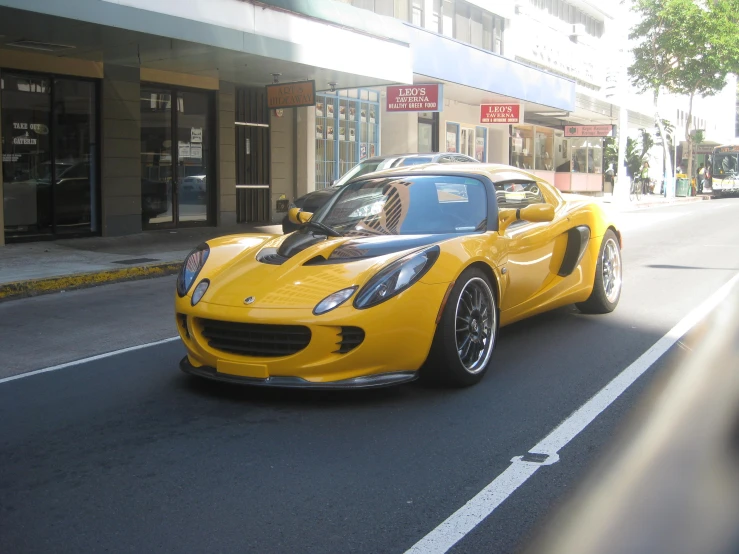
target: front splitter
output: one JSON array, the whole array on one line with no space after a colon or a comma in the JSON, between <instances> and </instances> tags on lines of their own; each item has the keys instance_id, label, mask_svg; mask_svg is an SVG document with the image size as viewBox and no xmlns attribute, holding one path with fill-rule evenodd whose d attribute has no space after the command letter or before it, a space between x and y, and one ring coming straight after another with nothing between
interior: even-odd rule
<instances>
[{"instance_id":1,"label":"front splitter","mask_svg":"<svg viewBox=\"0 0 739 554\"><path fill-rule=\"evenodd\" d=\"M313 382L296 376L275 376L263 379L243 377L217 372L215 368L207 366L196 367L191 364L187 356L180 361L180 368L183 372L212 380L235 384L281 388L324 390L340 390L378 388L414 381L418 378L418 372L413 371L395 372L364 376L343 380L328 382Z\"/></svg>"}]
</instances>

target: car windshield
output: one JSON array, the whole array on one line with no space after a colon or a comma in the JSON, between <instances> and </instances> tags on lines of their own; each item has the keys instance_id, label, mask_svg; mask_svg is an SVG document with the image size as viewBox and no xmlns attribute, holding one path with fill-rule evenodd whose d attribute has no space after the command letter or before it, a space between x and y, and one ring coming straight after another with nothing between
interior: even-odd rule
<instances>
[{"instance_id":1,"label":"car windshield","mask_svg":"<svg viewBox=\"0 0 739 554\"><path fill-rule=\"evenodd\" d=\"M385 160L370 160L359 163L342 176L339 180L335 182L334 186L341 186L349 181L350 179L364 175L378 170Z\"/></svg>"},{"instance_id":2,"label":"car windshield","mask_svg":"<svg viewBox=\"0 0 739 554\"><path fill-rule=\"evenodd\" d=\"M353 236L426 234L445 233L466 233L485 230L487 226L487 198L484 184L477 179L460 176L424 176L413 176L372 178L350 183L327 204L314 215L316 220L346 235Z\"/></svg>"},{"instance_id":3,"label":"car windshield","mask_svg":"<svg viewBox=\"0 0 739 554\"><path fill-rule=\"evenodd\" d=\"M423 157L410 157L402 159L399 166L407 166L423 164L432 162L432 158L425 156Z\"/></svg>"}]
</instances>

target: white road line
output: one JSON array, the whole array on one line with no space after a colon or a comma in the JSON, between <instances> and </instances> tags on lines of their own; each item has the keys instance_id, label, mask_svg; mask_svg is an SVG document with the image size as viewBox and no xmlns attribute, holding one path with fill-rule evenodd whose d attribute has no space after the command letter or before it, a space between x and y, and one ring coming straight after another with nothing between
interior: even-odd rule
<instances>
[{"instance_id":1,"label":"white road line","mask_svg":"<svg viewBox=\"0 0 739 554\"><path fill-rule=\"evenodd\" d=\"M134 346L98 355L41 369L28 372L13 376L0 379L0 384L23 378L54 371L110 357L117 355L171 342L181 338L177 336L158 341Z\"/></svg>"},{"instance_id":2,"label":"white road line","mask_svg":"<svg viewBox=\"0 0 739 554\"><path fill-rule=\"evenodd\" d=\"M669 348L710 313L715 307L727 297L731 289L739 280L739 273L684 318L650 348L544 438L528 451L533 454L542 454L550 456L542 463L525 461L518 457L511 459L512 464L479 493L409 549L405 554L444 554L488 516L509 496L543 465L548 465L558 460L558 452L573 439L607 408L660 358Z\"/></svg>"}]
</instances>

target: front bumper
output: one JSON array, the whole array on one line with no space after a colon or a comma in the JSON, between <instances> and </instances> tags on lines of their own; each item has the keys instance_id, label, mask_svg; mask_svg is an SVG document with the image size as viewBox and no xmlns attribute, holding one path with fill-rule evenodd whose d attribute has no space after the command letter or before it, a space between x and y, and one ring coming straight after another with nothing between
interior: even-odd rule
<instances>
[{"instance_id":1,"label":"front bumper","mask_svg":"<svg viewBox=\"0 0 739 554\"><path fill-rule=\"evenodd\" d=\"M192 308L188 297L176 298L177 326L188 354L185 371L212 379L249 384L314 388L357 388L390 384L412 380L427 358L436 328L435 320L448 284L425 284L419 282L397 296L380 305L364 310L356 310L349 304L320 316L313 315L311 309L266 309L250 306L228 306L209 304L203 301ZM265 325L306 326L310 331L310 340L305 347L291 354L265 356L253 354L239 354L223 349L205 336L204 320ZM341 335L348 328L360 328L365 334L357 345L342 351L340 347Z\"/></svg>"},{"instance_id":2,"label":"front bumper","mask_svg":"<svg viewBox=\"0 0 739 554\"><path fill-rule=\"evenodd\" d=\"M274 376L263 379L244 377L219 372L214 368L206 366L196 367L190 363L186 355L180 362L180 367L183 372L193 375L217 381L243 385L264 386L268 387L322 390L336 390L379 388L414 381L418 376L418 372L410 371L388 373L371 375L330 382L312 382L296 376Z\"/></svg>"}]
</instances>

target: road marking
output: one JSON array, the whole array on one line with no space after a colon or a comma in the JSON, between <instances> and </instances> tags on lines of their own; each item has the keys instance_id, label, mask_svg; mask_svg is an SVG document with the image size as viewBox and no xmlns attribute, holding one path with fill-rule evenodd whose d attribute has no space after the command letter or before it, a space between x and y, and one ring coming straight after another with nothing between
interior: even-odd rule
<instances>
[{"instance_id":1,"label":"road marking","mask_svg":"<svg viewBox=\"0 0 739 554\"><path fill-rule=\"evenodd\" d=\"M621 395L663 355L722 301L727 297L731 289L739 280L739 274L735 274L730 280L684 318L635 361L605 386L589 400L567 418L543 439L529 450L530 453L543 454L556 461L560 450L570 442ZM519 456L512 459L509 467L474 497L409 549L405 554L441 554L446 552L493 512L503 501L532 476L543 465L549 465L552 461L542 463L525 461Z\"/></svg>"},{"instance_id":2,"label":"road marking","mask_svg":"<svg viewBox=\"0 0 739 554\"><path fill-rule=\"evenodd\" d=\"M125 353L142 349L167 343L181 339L177 336L153 342L125 348L66 363L28 372L13 376L0 379L0 384L23 378L67 368L106 358Z\"/></svg>"}]
</instances>

